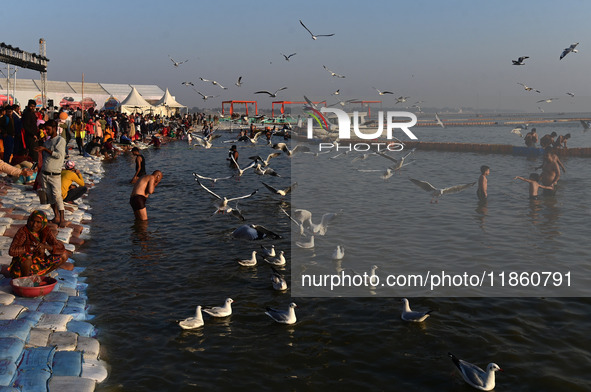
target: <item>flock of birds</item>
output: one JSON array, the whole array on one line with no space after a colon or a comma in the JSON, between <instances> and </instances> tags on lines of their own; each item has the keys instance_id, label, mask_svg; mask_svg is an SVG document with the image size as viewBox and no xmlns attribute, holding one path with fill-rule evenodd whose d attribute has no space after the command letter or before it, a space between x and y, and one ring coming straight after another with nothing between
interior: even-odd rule
<instances>
[{"instance_id":1,"label":"flock of birds","mask_svg":"<svg viewBox=\"0 0 591 392\"><path fill-rule=\"evenodd\" d=\"M201 190L213 198L214 211L211 215L228 215L236 217L241 221L246 220L238 208L238 202L259 194L257 189L242 195L224 196L225 192L216 191L212 188L222 181L237 180L251 171L263 178L271 166L276 159L291 159L295 155L312 154L308 147L297 145L292 149L284 142L273 143L271 138L266 144L270 149L268 154L258 153L249 157L249 164L241 168L235 160L231 160L235 167L232 175L217 177L194 173L195 180ZM315 249L315 238L326 236L331 226L344 211L329 212L322 215L320 221L314 219L311 211L300 208L292 208L290 212L285 208L286 204L284 198L297 188L297 182L285 188L276 187L264 181L259 182L272 194L280 198L282 202L278 208L298 229L300 240L294 241L296 247L304 249ZM285 252L277 250L274 245L266 246L261 245L258 249L249 251L250 258L235 258L238 268L254 268L262 262L270 266L270 288L285 293L288 289L288 283L280 268L285 268L287 264ZM458 368L463 378L469 385L482 390L491 390L495 384L495 372L501 369L495 364L491 364L484 370L468 362L461 360L450 354L453 362ZM179 326L184 329L193 329L202 327L206 321L202 313L214 318L227 317L232 314L233 298L227 298L222 306L205 307L197 306L195 314L179 322ZM414 149L396 158L385 153L379 152L360 155L353 159L367 159L372 156L382 157L392 163L383 174L382 178L386 179L397 173L413 162L410 157ZM236 229L232 234L237 239L255 240L268 238L277 239L282 237L261 225L245 224ZM290 325L297 323L296 309L297 305L293 301L283 309L267 307L264 313L276 323ZM428 182L409 178L411 182L432 195L432 201L444 195L455 193L471 187L474 183L464 184L443 188L436 188ZM411 323L422 323L431 316L432 310L420 311L412 310L408 299L402 298L400 320ZM227 142L236 144L237 140L228 140L221 142L215 142L216 130L207 137L208 144L198 142L194 145L206 149L211 148L211 143L219 143L220 148ZM331 259L339 262L345 258L345 248L339 243L332 253ZM259 132L254 137L244 141L245 148L262 146ZM193 140L202 139L195 132L189 137ZM378 266L371 267L371 274L375 275ZM349 154L344 153L333 155L333 159ZM257 172L256 167L264 170ZM206 186L208 180L212 185Z\"/></svg>"}]
</instances>

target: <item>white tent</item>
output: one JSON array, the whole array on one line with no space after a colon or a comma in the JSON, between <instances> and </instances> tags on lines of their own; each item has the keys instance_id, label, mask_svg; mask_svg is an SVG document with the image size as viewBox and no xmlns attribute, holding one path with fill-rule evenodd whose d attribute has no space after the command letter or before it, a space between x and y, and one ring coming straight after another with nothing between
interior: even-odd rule
<instances>
[{"instance_id":1,"label":"white tent","mask_svg":"<svg viewBox=\"0 0 591 392\"><path fill-rule=\"evenodd\" d=\"M180 108L184 108L185 106L179 103L173 98L168 89L166 89L165 93L159 101L155 104L157 112L161 115L169 116L173 113L177 112Z\"/></svg>"},{"instance_id":2,"label":"white tent","mask_svg":"<svg viewBox=\"0 0 591 392\"><path fill-rule=\"evenodd\" d=\"M127 97L121 102L120 107L122 113L130 114L137 113L144 113L155 108L147 102L138 92L134 86L131 91Z\"/></svg>"}]
</instances>

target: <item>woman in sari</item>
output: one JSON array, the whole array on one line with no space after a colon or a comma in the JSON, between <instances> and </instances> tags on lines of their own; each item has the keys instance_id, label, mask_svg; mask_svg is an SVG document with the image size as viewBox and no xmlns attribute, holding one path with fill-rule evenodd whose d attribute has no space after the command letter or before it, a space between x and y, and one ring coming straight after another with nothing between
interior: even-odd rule
<instances>
[{"instance_id":1,"label":"woman in sari","mask_svg":"<svg viewBox=\"0 0 591 392\"><path fill-rule=\"evenodd\" d=\"M51 229L47 227L48 220L44 212L36 210L32 212L27 221L27 224L18 230L14 237L9 250L9 255L14 257L8 269L11 277L14 278L33 275L43 275L58 268L69 270L73 270L73 264L67 263L68 255L63 243L57 239Z\"/></svg>"}]
</instances>

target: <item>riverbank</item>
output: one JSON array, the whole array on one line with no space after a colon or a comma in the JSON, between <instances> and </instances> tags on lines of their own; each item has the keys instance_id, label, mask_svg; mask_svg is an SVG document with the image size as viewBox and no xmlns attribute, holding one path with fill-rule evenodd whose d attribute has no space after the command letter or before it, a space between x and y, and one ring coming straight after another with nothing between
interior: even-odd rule
<instances>
[{"instance_id":1,"label":"riverbank","mask_svg":"<svg viewBox=\"0 0 591 392\"><path fill-rule=\"evenodd\" d=\"M50 223L57 236L72 254L69 261L75 264L74 271L58 270L50 273L58 282L52 292L44 296L33 298L17 297L12 291L9 278L0 278L0 390L4 387L26 390L93 391L97 384L105 380L108 374L106 363L100 359L100 344L96 338L97 330L89 321L94 317L89 314L84 273L85 268L77 266L76 258L83 258L80 248L91 235L92 209L83 199L77 200L77 204L66 204L65 218L70 222L64 229ZM0 265L9 265L11 261L8 251L15 233L25 224L30 213L34 210L43 210L50 218L53 214L49 205L41 205L37 195L30 186L17 185L7 176L0 178ZM87 185L90 189L101 181L103 171L100 158L84 158L71 153L70 159L76 162L76 168L81 171Z\"/></svg>"}]
</instances>

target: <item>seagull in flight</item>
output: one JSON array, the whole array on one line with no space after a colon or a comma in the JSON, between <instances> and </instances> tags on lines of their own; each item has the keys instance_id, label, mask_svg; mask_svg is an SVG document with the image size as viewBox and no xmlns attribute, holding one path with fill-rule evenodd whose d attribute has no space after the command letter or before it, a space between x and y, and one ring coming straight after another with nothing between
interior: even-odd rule
<instances>
[{"instance_id":1,"label":"seagull in flight","mask_svg":"<svg viewBox=\"0 0 591 392\"><path fill-rule=\"evenodd\" d=\"M484 391L492 391L495 387L495 371L503 371L496 363L489 363L486 371L475 365L455 357L452 353L448 353L454 364L460 371L462 377L466 383L475 388Z\"/></svg>"},{"instance_id":2,"label":"seagull in flight","mask_svg":"<svg viewBox=\"0 0 591 392\"><path fill-rule=\"evenodd\" d=\"M242 196L231 198L222 197L218 195L211 190L206 187L196 178L195 179L199 185L209 193L219 200L213 204L218 208L214 214L221 213L231 213L236 214L231 211L236 211L228 206L228 202L235 200L245 199L246 198L251 197L256 194L259 190L256 190L250 194ZM244 218L240 219L244 221Z\"/></svg>"},{"instance_id":3,"label":"seagull in flight","mask_svg":"<svg viewBox=\"0 0 591 392\"><path fill-rule=\"evenodd\" d=\"M273 93L270 92L265 90L255 92L254 94L258 94L263 93L267 94L271 97L275 98L277 93L280 91L287 89L287 87L283 87L277 90Z\"/></svg>"},{"instance_id":4,"label":"seagull in flight","mask_svg":"<svg viewBox=\"0 0 591 392\"><path fill-rule=\"evenodd\" d=\"M188 60L183 61L179 62L176 62L173 58L172 60L172 56L171 58L169 54L169 57L173 63L174 66L177 67L182 64L188 61Z\"/></svg>"},{"instance_id":5,"label":"seagull in flight","mask_svg":"<svg viewBox=\"0 0 591 392\"><path fill-rule=\"evenodd\" d=\"M206 137L202 137L194 135L195 139L196 142L195 142L194 146L198 145L203 147L206 149L208 149L212 147L212 141L222 136L219 134L211 133Z\"/></svg>"},{"instance_id":6,"label":"seagull in flight","mask_svg":"<svg viewBox=\"0 0 591 392\"><path fill-rule=\"evenodd\" d=\"M277 189L263 182L262 183L270 192L281 196L285 196L291 192L291 191L297 187L297 183L292 184L292 185L287 188L283 189Z\"/></svg>"},{"instance_id":7,"label":"seagull in flight","mask_svg":"<svg viewBox=\"0 0 591 392\"><path fill-rule=\"evenodd\" d=\"M396 100L395 104L406 102L409 97L399 96L401 97L396 98Z\"/></svg>"},{"instance_id":8,"label":"seagull in flight","mask_svg":"<svg viewBox=\"0 0 591 392\"><path fill-rule=\"evenodd\" d=\"M382 91L374 87L371 87L376 90L380 96L387 94L394 94L393 92L387 91Z\"/></svg>"},{"instance_id":9,"label":"seagull in flight","mask_svg":"<svg viewBox=\"0 0 591 392\"><path fill-rule=\"evenodd\" d=\"M198 93L200 95L201 95L203 100L205 101L210 98L215 98L220 96L218 95L215 96L211 95L205 95L197 90L195 88L194 91Z\"/></svg>"},{"instance_id":10,"label":"seagull in flight","mask_svg":"<svg viewBox=\"0 0 591 392\"><path fill-rule=\"evenodd\" d=\"M211 182L215 184L217 181L221 180L230 179L234 177L232 176L222 177L214 178L200 175L200 174L193 172L192 174L196 177L200 179L206 180L210 180Z\"/></svg>"},{"instance_id":11,"label":"seagull in flight","mask_svg":"<svg viewBox=\"0 0 591 392\"><path fill-rule=\"evenodd\" d=\"M327 37L334 36L334 32L333 34L315 35L307 28L301 20L299 20L300 24L310 33L311 37L313 40L317 40L318 37Z\"/></svg>"},{"instance_id":12,"label":"seagull in flight","mask_svg":"<svg viewBox=\"0 0 591 392\"><path fill-rule=\"evenodd\" d=\"M544 102L546 103L550 103L554 100L558 100L560 98L549 98L547 99L543 99L536 102L536 103L540 103Z\"/></svg>"},{"instance_id":13,"label":"seagull in flight","mask_svg":"<svg viewBox=\"0 0 591 392\"><path fill-rule=\"evenodd\" d=\"M430 192L432 196L431 202L432 204L434 199L436 204L438 202L438 198L444 195L456 193L464 190L475 185L475 182L464 184L457 185L445 188L436 188L428 182L414 179L410 177L410 181L425 191Z\"/></svg>"},{"instance_id":14,"label":"seagull in flight","mask_svg":"<svg viewBox=\"0 0 591 392\"><path fill-rule=\"evenodd\" d=\"M214 85L216 85L223 89L228 89L217 82L218 81L212 80L208 80L201 77L199 79L205 82L210 82Z\"/></svg>"},{"instance_id":15,"label":"seagull in flight","mask_svg":"<svg viewBox=\"0 0 591 392\"><path fill-rule=\"evenodd\" d=\"M437 124L439 124L442 128L446 128L445 127L443 123L439 117L437 113L435 113L436 120Z\"/></svg>"},{"instance_id":16,"label":"seagull in flight","mask_svg":"<svg viewBox=\"0 0 591 392\"><path fill-rule=\"evenodd\" d=\"M575 97L575 94L574 94L570 92L566 92L566 94L573 98Z\"/></svg>"},{"instance_id":17,"label":"seagull in flight","mask_svg":"<svg viewBox=\"0 0 591 392\"><path fill-rule=\"evenodd\" d=\"M247 159L249 159L255 161L260 161L263 166L268 166L271 159L277 157L281 155L281 153L280 152L276 152L268 155L266 159L264 160L259 156L252 156Z\"/></svg>"},{"instance_id":18,"label":"seagull in flight","mask_svg":"<svg viewBox=\"0 0 591 392\"><path fill-rule=\"evenodd\" d=\"M235 84L236 86L240 87L242 84L242 76L240 76Z\"/></svg>"},{"instance_id":19,"label":"seagull in flight","mask_svg":"<svg viewBox=\"0 0 591 392\"><path fill-rule=\"evenodd\" d=\"M399 159L394 158L382 152L376 152L376 154L392 161L396 164L390 168L391 170L396 171L400 170L403 167L411 163L404 164L406 158L412 154L415 150L414 148L411 150L404 156Z\"/></svg>"},{"instance_id":20,"label":"seagull in flight","mask_svg":"<svg viewBox=\"0 0 591 392\"><path fill-rule=\"evenodd\" d=\"M576 53L578 53L578 50L574 48L579 44L578 42L570 45L569 47L564 49L559 59L562 60L565 56L571 52Z\"/></svg>"},{"instance_id":21,"label":"seagull in flight","mask_svg":"<svg viewBox=\"0 0 591 392\"><path fill-rule=\"evenodd\" d=\"M538 93L541 93L541 91L528 86L522 83L518 83L520 82L516 83L522 86L523 86L526 91L534 91Z\"/></svg>"},{"instance_id":22,"label":"seagull in flight","mask_svg":"<svg viewBox=\"0 0 591 392\"><path fill-rule=\"evenodd\" d=\"M422 322L430 316L431 310L424 312L412 311L409 305L408 299L404 298L401 300L402 304L402 310L401 319L405 321L412 322Z\"/></svg>"},{"instance_id":23,"label":"seagull in flight","mask_svg":"<svg viewBox=\"0 0 591 392\"><path fill-rule=\"evenodd\" d=\"M306 146L302 145L297 145L291 150L290 151L286 143L277 143L272 146L273 149L281 150L283 151L289 156L293 155L297 151L307 152L311 150Z\"/></svg>"},{"instance_id":24,"label":"seagull in flight","mask_svg":"<svg viewBox=\"0 0 591 392\"><path fill-rule=\"evenodd\" d=\"M330 95L339 95L340 93L340 89L337 90Z\"/></svg>"},{"instance_id":25,"label":"seagull in flight","mask_svg":"<svg viewBox=\"0 0 591 392\"><path fill-rule=\"evenodd\" d=\"M524 57L519 57L518 60L512 60L512 64L515 65L524 65L523 61L529 58L529 56L522 56Z\"/></svg>"},{"instance_id":26,"label":"seagull in flight","mask_svg":"<svg viewBox=\"0 0 591 392\"><path fill-rule=\"evenodd\" d=\"M187 86L194 86L194 83L192 82L183 82L180 84Z\"/></svg>"},{"instance_id":27,"label":"seagull in flight","mask_svg":"<svg viewBox=\"0 0 591 392\"><path fill-rule=\"evenodd\" d=\"M329 69L324 65L323 64L323 68L328 71L331 75L331 76L339 78L345 78L345 76L343 75L338 74L334 72Z\"/></svg>"},{"instance_id":28,"label":"seagull in flight","mask_svg":"<svg viewBox=\"0 0 591 392\"><path fill-rule=\"evenodd\" d=\"M298 306L294 303L291 303L287 311L278 310L268 307L267 306L265 314L272 318L275 322L283 324L294 324L297 320L295 312L295 308Z\"/></svg>"},{"instance_id":29,"label":"seagull in flight","mask_svg":"<svg viewBox=\"0 0 591 392\"><path fill-rule=\"evenodd\" d=\"M282 53L281 54L285 59L286 61L290 61L290 58L295 55L297 54L295 53L288 55L288 56Z\"/></svg>"},{"instance_id":30,"label":"seagull in flight","mask_svg":"<svg viewBox=\"0 0 591 392\"><path fill-rule=\"evenodd\" d=\"M230 158L234 166L238 171L238 175L239 177L242 176L245 171L256 166L256 162L253 162L248 166L243 169L240 168L233 155L231 155Z\"/></svg>"}]
</instances>

